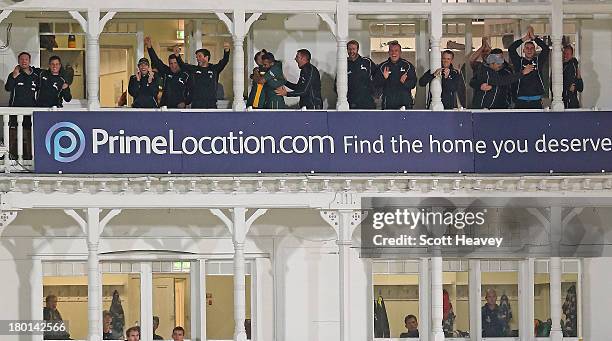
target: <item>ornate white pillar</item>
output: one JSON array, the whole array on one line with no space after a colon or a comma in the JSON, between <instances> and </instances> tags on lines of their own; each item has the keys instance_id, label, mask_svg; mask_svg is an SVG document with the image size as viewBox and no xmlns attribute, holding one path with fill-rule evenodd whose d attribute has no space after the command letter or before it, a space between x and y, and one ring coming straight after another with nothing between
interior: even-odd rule
<instances>
[{"instance_id":1,"label":"ornate white pillar","mask_svg":"<svg viewBox=\"0 0 612 341\"><path fill-rule=\"evenodd\" d=\"M432 341L444 341L444 334L442 326L443 314L443 283L442 276L443 278L442 258L441 256L431 257L431 277L432 281L431 285L432 319L431 318L432 324L431 328L432 332Z\"/></svg>"},{"instance_id":2,"label":"ornate white pillar","mask_svg":"<svg viewBox=\"0 0 612 341\"><path fill-rule=\"evenodd\" d=\"M469 299L470 329L471 341L480 341L482 338L481 301L482 296L481 289L481 277L480 260L476 259L472 260L469 260L469 279L468 283L469 289Z\"/></svg>"},{"instance_id":3,"label":"ornate white pillar","mask_svg":"<svg viewBox=\"0 0 612 341\"><path fill-rule=\"evenodd\" d=\"M355 326L351 326L350 311L351 313L350 302L350 273L351 259L352 233L365 217L360 210L342 209L339 210L324 210L320 212L322 217L337 233L337 238L336 242L339 250L339 279L340 313L340 341L347 341L351 340L351 330Z\"/></svg>"},{"instance_id":4,"label":"ornate white pillar","mask_svg":"<svg viewBox=\"0 0 612 341\"><path fill-rule=\"evenodd\" d=\"M233 57L232 61L233 69L233 90L234 94L233 109L235 111L246 111L246 104L244 100L244 72L245 68L244 59L244 39L251 26L261 15L261 13L254 13L246 20L245 10L236 9L233 13L233 21L224 13L216 13L217 17L224 22L229 31L232 35L234 50L232 51Z\"/></svg>"},{"instance_id":5,"label":"ornate white pillar","mask_svg":"<svg viewBox=\"0 0 612 341\"><path fill-rule=\"evenodd\" d=\"M253 222L260 216L266 213L267 209L259 209L248 218L246 216L247 209L243 207L234 207L231 213L231 219L219 209L210 209L212 213L221 219L232 234L232 238L234 247L234 261L233 265L234 275L234 322L235 326L234 333L234 341L246 341L247 337L244 325L246 312L245 299L246 301L245 274L245 264L244 249L246 236Z\"/></svg>"},{"instance_id":6,"label":"ornate white pillar","mask_svg":"<svg viewBox=\"0 0 612 341\"><path fill-rule=\"evenodd\" d=\"M561 341L563 337L560 324L561 318L561 275L562 271L561 266L561 257L551 257L549 269L550 271L550 303L552 326L550 336L552 341Z\"/></svg>"},{"instance_id":7,"label":"ornate white pillar","mask_svg":"<svg viewBox=\"0 0 612 341\"><path fill-rule=\"evenodd\" d=\"M337 78L336 82L337 94L337 103L336 110L343 111L349 110L349 105L347 97L348 87L348 81L347 50L348 28L348 0L339 0L337 4L336 19L336 25L337 33L336 31L337 49Z\"/></svg>"},{"instance_id":8,"label":"ornate white pillar","mask_svg":"<svg viewBox=\"0 0 612 341\"><path fill-rule=\"evenodd\" d=\"M191 317L190 321L191 327L191 340L196 341L206 341L206 295L206 264L204 259L199 259L197 260L191 261L190 269L191 309Z\"/></svg>"},{"instance_id":9,"label":"ornate white pillar","mask_svg":"<svg viewBox=\"0 0 612 341\"><path fill-rule=\"evenodd\" d=\"M528 258L519 261L519 297L521 298L519 301L519 320L520 340L525 341L533 340L535 338L533 325L534 317L535 292L534 294L535 258Z\"/></svg>"},{"instance_id":10,"label":"ornate white pillar","mask_svg":"<svg viewBox=\"0 0 612 341\"><path fill-rule=\"evenodd\" d=\"M32 259L32 267L30 273L31 314L32 320L43 320L43 308L42 304L43 294L43 276L42 261L40 257L34 256ZM32 335L32 341L43 341L43 334L39 334L37 335Z\"/></svg>"},{"instance_id":11,"label":"ornate white pillar","mask_svg":"<svg viewBox=\"0 0 612 341\"><path fill-rule=\"evenodd\" d=\"M102 318L100 300L101 294L99 263L99 246L100 236L104 228L110 220L122 211L117 209L111 211L102 219L100 219L101 208L86 208L86 218L81 217L75 210L64 210L65 213L73 218L79 225L86 236L88 252L87 270L88 276L88 341L97 341L102 340Z\"/></svg>"},{"instance_id":12,"label":"ornate white pillar","mask_svg":"<svg viewBox=\"0 0 612 341\"><path fill-rule=\"evenodd\" d=\"M441 66L441 57L440 46L442 34L442 22L443 18L442 13L442 0L431 0L431 12L429 17L430 31L430 44L431 48L430 55L430 66L432 73ZM442 89L440 77L435 77L430 84L430 91L432 96L430 109L436 111L443 110L444 108L441 98Z\"/></svg>"},{"instance_id":13,"label":"ornate white pillar","mask_svg":"<svg viewBox=\"0 0 612 341\"><path fill-rule=\"evenodd\" d=\"M562 49L563 25L563 0L552 0L551 4L552 8L551 21L551 31L552 29L551 39L553 44L551 57L552 59L552 86L553 92L552 109L556 111L560 111L564 110L564 106L562 98L563 88L563 72Z\"/></svg>"},{"instance_id":14,"label":"ornate white pillar","mask_svg":"<svg viewBox=\"0 0 612 341\"><path fill-rule=\"evenodd\" d=\"M140 279L140 286L141 291L140 295L141 299L140 306L140 324L141 330L140 341L153 341L153 323L152 319L153 315L153 290L152 267L152 262L141 262Z\"/></svg>"},{"instance_id":15,"label":"ornate white pillar","mask_svg":"<svg viewBox=\"0 0 612 341\"><path fill-rule=\"evenodd\" d=\"M100 108L99 91L99 81L100 77L99 66L100 62L99 41L99 37L106 24L117 12L108 12L100 19L100 8L89 8L87 14L87 20L77 11L70 11L71 16L78 21L86 35L87 39L86 56L87 61L86 66L86 74L87 94L88 106L89 110L96 110Z\"/></svg>"},{"instance_id":16,"label":"ornate white pillar","mask_svg":"<svg viewBox=\"0 0 612 341\"><path fill-rule=\"evenodd\" d=\"M430 336L428 332L430 330L431 316L431 310L430 299L431 295L429 258L421 258L419 266L419 329L424 332L419 334L420 338L419 341L429 341Z\"/></svg>"},{"instance_id":17,"label":"ornate white pillar","mask_svg":"<svg viewBox=\"0 0 612 341\"><path fill-rule=\"evenodd\" d=\"M246 31L244 27L245 19L245 14L244 10L235 10L233 19L234 23L234 30L232 35L233 43L233 52L232 50L233 58L232 57L233 65L233 90L234 94L233 109L235 111L246 111L246 105L244 99L244 73L245 69L244 64L244 40Z\"/></svg>"},{"instance_id":18,"label":"ornate white pillar","mask_svg":"<svg viewBox=\"0 0 612 341\"><path fill-rule=\"evenodd\" d=\"M425 20L419 19L415 24L416 39L415 43L416 47L416 66L417 76L421 76L429 67L429 63L430 63L428 50L429 50L428 28ZM428 87L423 87L417 86L416 90L415 107L420 108L426 107L427 103L426 103L428 96Z\"/></svg>"}]
</instances>

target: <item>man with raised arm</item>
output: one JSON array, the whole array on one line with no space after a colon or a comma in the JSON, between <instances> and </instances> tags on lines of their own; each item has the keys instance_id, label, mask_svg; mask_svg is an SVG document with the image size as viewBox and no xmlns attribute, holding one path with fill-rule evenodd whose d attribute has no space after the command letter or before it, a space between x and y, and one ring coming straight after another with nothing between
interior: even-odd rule
<instances>
[{"instance_id":1,"label":"man with raised arm","mask_svg":"<svg viewBox=\"0 0 612 341\"><path fill-rule=\"evenodd\" d=\"M542 109L542 98L545 93L542 73L545 65L548 62L550 49L543 40L535 36L533 27L529 26L527 34L520 39L512 43L508 49L509 53L515 72L520 73L527 65L532 65L535 72L530 73L518 82L516 92L515 108L520 109ZM516 50L524 43L523 51L524 57L519 56ZM542 50L538 55L536 52L536 43Z\"/></svg>"},{"instance_id":2,"label":"man with raised arm","mask_svg":"<svg viewBox=\"0 0 612 341\"><path fill-rule=\"evenodd\" d=\"M206 109L217 109L217 92L219 75L229 62L230 50L230 43L224 42L224 53L223 57L218 64L214 64L210 63L211 52L206 49L199 49L194 53L197 61L197 65L185 64L179 54L175 52L179 66L183 70L189 73L191 78L191 82L190 91L192 100L191 104L191 108Z\"/></svg>"}]
</instances>

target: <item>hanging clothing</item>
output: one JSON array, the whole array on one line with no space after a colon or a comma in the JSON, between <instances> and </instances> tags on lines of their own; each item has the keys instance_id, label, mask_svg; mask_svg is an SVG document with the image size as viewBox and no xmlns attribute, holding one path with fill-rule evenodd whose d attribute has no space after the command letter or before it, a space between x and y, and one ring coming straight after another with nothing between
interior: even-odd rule
<instances>
[{"instance_id":1,"label":"hanging clothing","mask_svg":"<svg viewBox=\"0 0 612 341\"><path fill-rule=\"evenodd\" d=\"M377 300L374 303L374 333L376 338L390 338L390 331L388 319L385 305L383 297L379 296Z\"/></svg>"}]
</instances>

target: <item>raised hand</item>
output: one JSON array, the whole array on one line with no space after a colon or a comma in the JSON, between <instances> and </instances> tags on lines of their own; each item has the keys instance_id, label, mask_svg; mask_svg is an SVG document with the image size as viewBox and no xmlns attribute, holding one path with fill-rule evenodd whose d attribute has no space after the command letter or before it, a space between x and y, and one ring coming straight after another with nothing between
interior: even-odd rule
<instances>
[{"instance_id":1,"label":"raised hand","mask_svg":"<svg viewBox=\"0 0 612 341\"><path fill-rule=\"evenodd\" d=\"M142 76L141 72L139 69L136 74L136 77L137 81L140 81Z\"/></svg>"},{"instance_id":2,"label":"raised hand","mask_svg":"<svg viewBox=\"0 0 612 341\"><path fill-rule=\"evenodd\" d=\"M384 79L388 79L389 76L391 72L389 68L390 67L385 67L383 71L383 75Z\"/></svg>"},{"instance_id":3,"label":"raised hand","mask_svg":"<svg viewBox=\"0 0 612 341\"><path fill-rule=\"evenodd\" d=\"M450 75L450 69L448 68L444 68L443 71L444 74L444 78L448 78Z\"/></svg>"},{"instance_id":4,"label":"raised hand","mask_svg":"<svg viewBox=\"0 0 612 341\"><path fill-rule=\"evenodd\" d=\"M148 72L148 82L149 84L152 83L152 82L154 78L154 74L150 66L149 65Z\"/></svg>"},{"instance_id":5,"label":"raised hand","mask_svg":"<svg viewBox=\"0 0 612 341\"><path fill-rule=\"evenodd\" d=\"M534 66L531 64L526 65L523 69L522 72L523 75L527 75L528 74L534 70Z\"/></svg>"},{"instance_id":6,"label":"raised hand","mask_svg":"<svg viewBox=\"0 0 612 341\"><path fill-rule=\"evenodd\" d=\"M13 78L17 78L19 76L20 70L21 69L19 65L17 65L14 69L12 73Z\"/></svg>"},{"instance_id":7,"label":"raised hand","mask_svg":"<svg viewBox=\"0 0 612 341\"><path fill-rule=\"evenodd\" d=\"M178 57L180 55L181 49L179 45L175 45L173 48L173 51L174 55Z\"/></svg>"},{"instance_id":8,"label":"raised hand","mask_svg":"<svg viewBox=\"0 0 612 341\"><path fill-rule=\"evenodd\" d=\"M148 36L144 38L144 43L146 48L151 48L152 46L152 42L150 37Z\"/></svg>"},{"instance_id":9,"label":"raised hand","mask_svg":"<svg viewBox=\"0 0 612 341\"><path fill-rule=\"evenodd\" d=\"M226 51L226 52L230 50L230 43L228 42L224 42L223 47L224 47L224 51Z\"/></svg>"},{"instance_id":10,"label":"raised hand","mask_svg":"<svg viewBox=\"0 0 612 341\"><path fill-rule=\"evenodd\" d=\"M443 68L437 68L439 69L435 70L434 75L435 77L439 77L441 74L443 70Z\"/></svg>"},{"instance_id":11,"label":"raised hand","mask_svg":"<svg viewBox=\"0 0 612 341\"><path fill-rule=\"evenodd\" d=\"M400 81L403 85L405 83L408 78L408 77L407 73L405 73L400 77Z\"/></svg>"}]
</instances>

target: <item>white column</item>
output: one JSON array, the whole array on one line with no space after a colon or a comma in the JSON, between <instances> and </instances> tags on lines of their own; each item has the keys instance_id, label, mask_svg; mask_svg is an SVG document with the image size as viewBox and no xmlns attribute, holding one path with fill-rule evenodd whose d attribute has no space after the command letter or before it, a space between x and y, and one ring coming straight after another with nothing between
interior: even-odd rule
<instances>
[{"instance_id":1,"label":"white column","mask_svg":"<svg viewBox=\"0 0 612 341\"><path fill-rule=\"evenodd\" d=\"M190 320L191 326L191 341L206 341L206 308L207 304L206 295L206 276L205 259L199 259L191 262L190 274L191 310L191 316Z\"/></svg>"},{"instance_id":2,"label":"white column","mask_svg":"<svg viewBox=\"0 0 612 341\"><path fill-rule=\"evenodd\" d=\"M442 326L443 312L443 282L442 278L443 276L442 257L437 257L432 257L431 262L431 272L432 276L431 291L432 312L431 313L432 317L431 322L432 320L432 341L444 341L444 335Z\"/></svg>"},{"instance_id":3,"label":"white column","mask_svg":"<svg viewBox=\"0 0 612 341\"><path fill-rule=\"evenodd\" d=\"M348 29L348 0L339 0L337 4L336 20L337 59L337 77L336 81L337 95L337 102L336 109L344 111L349 110L349 104L347 99L348 85L347 49Z\"/></svg>"},{"instance_id":4,"label":"white column","mask_svg":"<svg viewBox=\"0 0 612 341\"><path fill-rule=\"evenodd\" d=\"M141 336L140 340L145 341L152 341L153 337L153 324L152 320L153 314L153 293L152 266L151 262L141 262L140 279L141 292L140 299L140 318Z\"/></svg>"},{"instance_id":5,"label":"white column","mask_svg":"<svg viewBox=\"0 0 612 341\"><path fill-rule=\"evenodd\" d=\"M552 86L553 92L552 109L556 111L560 111L564 110L564 105L562 100L563 84L563 74L562 51L563 21L563 0L552 0L551 4L552 8L551 21L551 31L552 29L551 39L553 44L551 53L552 63Z\"/></svg>"},{"instance_id":6,"label":"white column","mask_svg":"<svg viewBox=\"0 0 612 341\"><path fill-rule=\"evenodd\" d=\"M441 63L441 58L440 45L442 34L442 0L431 0L431 12L429 17L430 31L430 42L431 46L430 57L430 66L432 71L440 67ZM436 77L430 84L430 91L432 95L432 100L430 109L436 111L443 110L444 108L441 99L442 88L440 77Z\"/></svg>"},{"instance_id":7,"label":"white column","mask_svg":"<svg viewBox=\"0 0 612 341\"><path fill-rule=\"evenodd\" d=\"M244 238L237 238L236 232L245 231L246 229L246 208L233 208L234 239L233 237L234 249L234 261L233 265L234 275L234 320L235 324L234 335L234 341L243 341L247 340L244 324L246 312L245 302L246 298L245 283L245 270L244 247Z\"/></svg>"},{"instance_id":8,"label":"white column","mask_svg":"<svg viewBox=\"0 0 612 341\"><path fill-rule=\"evenodd\" d=\"M234 94L233 109L235 111L246 111L246 105L244 99L244 77L245 73L244 62L244 47L243 49L245 34L245 14L244 10L235 10L233 18L234 29L232 34L234 48L232 52L233 70L233 90Z\"/></svg>"},{"instance_id":9,"label":"white column","mask_svg":"<svg viewBox=\"0 0 612 341\"><path fill-rule=\"evenodd\" d=\"M473 51L473 35L472 20L470 19L465 21L465 55L464 60L465 68L465 72L463 75L464 81L469 82L473 75L472 69L469 63L469 58ZM467 83L465 87L466 93L466 107L470 108L471 101L473 94L472 89Z\"/></svg>"},{"instance_id":10,"label":"white column","mask_svg":"<svg viewBox=\"0 0 612 341\"><path fill-rule=\"evenodd\" d=\"M561 341L563 337L560 325L561 317L561 267L561 257L551 257L549 269L550 271L550 303L552 326L550 336L552 341Z\"/></svg>"},{"instance_id":11,"label":"white column","mask_svg":"<svg viewBox=\"0 0 612 341\"><path fill-rule=\"evenodd\" d=\"M339 250L339 281L340 303L340 341L349 341L351 328L350 317L350 249L352 242L352 228L351 224L354 211L350 210L342 210L338 212L339 215L338 238L336 242Z\"/></svg>"},{"instance_id":12,"label":"white column","mask_svg":"<svg viewBox=\"0 0 612 341\"><path fill-rule=\"evenodd\" d=\"M87 208L87 214L88 236L87 242L88 252L88 260L87 264L88 274L88 341L97 341L102 339L101 324L101 306L99 306L101 293L99 285L99 256L98 252L99 246L99 236L101 231L100 224L100 208Z\"/></svg>"},{"instance_id":13,"label":"white column","mask_svg":"<svg viewBox=\"0 0 612 341\"><path fill-rule=\"evenodd\" d=\"M31 320L43 320L43 276L42 261L40 257L34 256L32 259L32 267L30 273L30 284L31 306ZM43 334L37 335L32 335L32 341L43 341Z\"/></svg>"},{"instance_id":14,"label":"white column","mask_svg":"<svg viewBox=\"0 0 612 341\"><path fill-rule=\"evenodd\" d=\"M519 332L520 340L525 341L533 340L535 338L533 325L534 317L534 270L535 262L534 258L529 258L520 261L519 266L519 317L520 315L519 324Z\"/></svg>"},{"instance_id":15,"label":"white column","mask_svg":"<svg viewBox=\"0 0 612 341\"><path fill-rule=\"evenodd\" d=\"M416 66L417 76L420 77L429 67L430 62L429 57L429 48L428 29L425 20L420 19L415 23L416 33ZM428 87L423 87L417 86L417 92L415 100L415 107L420 108L426 107L427 103L426 104Z\"/></svg>"},{"instance_id":16,"label":"white column","mask_svg":"<svg viewBox=\"0 0 612 341\"><path fill-rule=\"evenodd\" d=\"M88 341L97 341L102 339L102 332L101 328L102 324L101 303L101 287L99 263L99 246L100 236L104 228L112 218L122 211L117 209L112 210L102 219L100 219L101 208L87 208L85 219L78 214L75 210L64 210L65 213L77 221L86 236L86 240L88 249L88 260L87 264L88 274Z\"/></svg>"},{"instance_id":17,"label":"white column","mask_svg":"<svg viewBox=\"0 0 612 341\"><path fill-rule=\"evenodd\" d=\"M430 336L429 334L431 317L430 310L430 283L429 258L421 258L419 266L419 295L418 293L419 301L419 319L420 341L428 341Z\"/></svg>"},{"instance_id":18,"label":"white column","mask_svg":"<svg viewBox=\"0 0 612 341\"><path fill-rule=\"evenodd\" d=\"M473 260L469 260L469 296L470 328L471 341L480 341L482 338L481 304L481 299L482 295L481 290L481 277L480 260L477 259Z\"/></svg>"},{"instance_id":19,"label":"white column","mask_svg":"<svg viewBox=\"0 0 612 341\"><path fill-rule=\"evenodd\" d=\"M100 75L99 66L100 62L99 39L99 35L91 34L87 34L87 48L86 52L87 56L86 72L87 84L87 101L89 110L96 110L100 108L99 91L99 81Z\"/></svg>"}]
</instances>

